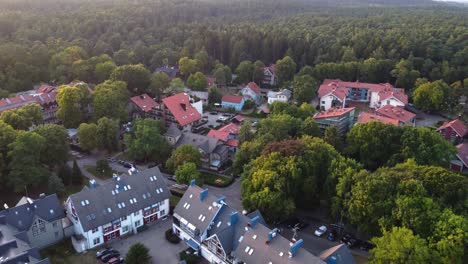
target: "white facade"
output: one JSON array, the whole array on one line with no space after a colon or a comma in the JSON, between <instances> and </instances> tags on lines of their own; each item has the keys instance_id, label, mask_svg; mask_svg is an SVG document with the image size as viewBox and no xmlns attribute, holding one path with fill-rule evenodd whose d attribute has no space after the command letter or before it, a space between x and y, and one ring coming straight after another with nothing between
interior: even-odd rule
<instances>
[{"instance_id":1,"label":"white facade","mask_svg":"<svg viewBox=\"0 0 468 264\"><path fill-rule=\"evenodd\" d=\"M269 68L265 67L264 70L264 77L262 83L267 84L272 86L276 85L276 77L275 75Z\"/></svg>"},{"instance_id":2,"label":"white facade","mask_svg":"<svg viewBox=\"0 0 468 264\"><path fill-rule=\"evenodd\" d=\"M320 108L326 111L333 107L333 103L334 101L338 101L342 103L341 107L343 107L344 109L346 100L345 98L342 102L339 98L330 93L320 98Z\"/></svg>"},{"instance_id":3,"label":"white facade","mask_svg":"<svg viewBox=\"0 0 468 264\"><path fill-rule=\"evenodd\" d=\"M273 91L268 92L268 104L271 104L278 101L279 102L288 102L290 98L290 93L288 90L284 90L287 92L279 91L281 92L271 92Z\"/></svg>"},{"instance_id":4,"label":"white facade","mask_svg":"<svg viewBox=\"0 0 468 264\"><path fill-rule=\"evenodd\" d=\"M199 115L203 115L203 101L201 100L198 101L190 104L201 114Z\"/></svg>"}]
</instances>

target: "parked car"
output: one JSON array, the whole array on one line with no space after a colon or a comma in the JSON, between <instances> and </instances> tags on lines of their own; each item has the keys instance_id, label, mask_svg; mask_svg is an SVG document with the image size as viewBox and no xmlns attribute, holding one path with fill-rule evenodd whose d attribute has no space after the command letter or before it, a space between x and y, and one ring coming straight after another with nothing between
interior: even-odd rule
<instances>
[{"instance_id":1,"label":"parked car","mask_svg":"<svg viewBox=\"0 0 468 264\"><path fill-rule=\"evenodd\" d=\"M95 255L97 257L95 258L100 258L104 255L108 254L111 250L114 250L111 248L108 247L101 249L97 251Z\"/></svg>"},{"instance_id":2,"label":"parked car","mask_svg":"<svg viewBox=\"0 0 468 264\"><path fill-rule=\"evenodd\" d=\"M229 118L225 116L220 116L219 118L218 116L217 122L218 120L223 121L225 121Z\"/></svg>"},{"instance_id":3,"label":"parked car","mask_svg":"<svg viewBox=\"0 0 468 264\"><path fill-rule=\"evenodd\" d=\"M118 164L122 165L126 162L122 160L118 160Z\"/></svg>"},{"instance_id":4,"label":"parked car","mask_svg":"<svg viewBox=\"0 0 468 264\"><path fill-rule=\"evenodd\" d=\"M374 248L375 246L375 245L368 241L363 241L360 243L360 247L359 248L364 251L368 251Z\"/></svg>"},{"instance_id":5,"label":"parked car","mask_svg":"<svg viewBox=\"0 0 468 264\"><path fill-rule=\"evenodd\" d=\"M326 233L327 229L327 227L323 225L324 226L321 226L317 229L315 230L314 234L319 237Z\"/></svg>"},{"instance_id":6,"label":"parked car","mask_svg":"<svg viewBox=\"0 0 468 264\"><path fill-rule=\"evenodd\" d=\"M331 229L329 233L328 232L327 240L331 241L335 241L336 239L337 234L336 230L332 229Z\"/></svg>"},{"instance_id":7,"label":"parked car","mask_svg":"<svg viewBox=\"0 0 468 264\"><path fill-rule=\"evenodd\" d=\"M120 257L120 253L119 252L115 250L110 250L112 251L108 251L110 252L106 254L101 257L100 260L105 263L107 263L110 259L114 258L118 257L116 258Z\"/></svg>"},{"instance_id":8,"label":"parked car","mask_svg":"<svg viewBox=\"0 0 468 264\"><path fill-rule=\"evenodd\" d=\"M349 246L347 247L353 248L359 246L359 244L362 242L349 234L345 234L342 238L340 242L345 244Z\"/></svg>"},{"instance_id":9,"label":"parked car","mask_svg":"<svg viewBox=\"0 0 468 264\"><path fill-rule=\"evenodd\" d=\"M257 120L253 120L251 124L252 127L256 127L258 123L258 121Z\"/></svg>"},{"instance_id":10,"label":"parked car","mask_svg":"<svg viewBox=\"0 0 468 264\"><path fill-rule=\"evenodd\" d=\"M222 115L222 116L227 117L231 117L232 115L233 114L225 113L223 114Z\"/></svg>"},{"instance_id":11,"label":"parked car","mask_svg":"<svg viewBox=\"0 0 468 264\"><path fill-rule=\"evenodd\" d=\"M135 166L131 163L129 162L125 162L121 165L126 168L131 168Z\"/></svg>"},{"instance_id":12,"label":"parked car","mask_svg":"<svg viewBox=\"0 0 468 264\"><path fill-rule=\"evenodd\" d=\"M219 113L215 112L210 112L210 115L217 115Z\"/></svg>"},{"instance_id":13,"label":"parked car","mask_svg":"<svg viewBox=\"0 0 468 264\"><path fill-rule=\"evenodd\" d=\"M120 257L116 257L112 258L106 263L111 264L120 264L124 263L124 258Z\"/></svg>"},{"instance_id":14,"label":"parked car","mask_svg":"<svg viewBox=\"0 0 468 264\"><path fill-rule=\"evenodd\" d=\"M295 216L291 217L285 221L281 222L284 224L289 228L292 228L290 229L297 227L299 231L300 230L306 228L309 224L302 220L297 217L293 217Z\"/></svg>"}]
</instances>

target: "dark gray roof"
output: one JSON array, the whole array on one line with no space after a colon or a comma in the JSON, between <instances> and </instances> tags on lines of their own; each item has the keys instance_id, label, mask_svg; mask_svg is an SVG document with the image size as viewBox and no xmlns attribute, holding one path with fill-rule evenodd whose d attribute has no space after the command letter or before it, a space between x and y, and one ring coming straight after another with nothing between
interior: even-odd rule
<instances>
[{"instance_id":1,"label":"dark gray roof","mask_svg":"<svg viewBox=\"0 0 468 264\"><path fill-rule=\"evenodd\" d=\"M71 195L70 198L84 231L88 231L92 229L109 223L122 217L167 199L171 196L170 192L162 175L158 167L154 167L129 176L120 176L120 181L115 177L106 181L102 184L93 187L85 188L78 193Z\"/></svg>"},{"instance_id":2,"label":"dark gray roof","mask_svg":"<svg viewBox=\"0 0 468 264\"><path fill-rule=\"evenodd\" d=\"M235 252L237 260L252 264L263 264L267 263L284 264L324 264L326 263L303 248L299 248L294 256L290 258L289 256L290 246L290 241L278 234L268 243L268 235L271 230L262 224L256 224L253 228L249 228L245 233L241 242Z\"/></svg>"},{"instance_id":3,"label":"dark gray roof","mask_svg":"<svg viewBox=\"0 0 468 264\"><path fill-rule=\"evenodd\" d=\"M186 133L183 133L181 138L177 141L176 147L183 145L191 145L198 148L202 149L204 152L208 154L213 152L220 142L218 139L213 138L202 135L192 133L188 132L184 132Z\"/></svg>"},{"instance_id":4,"label":"dark gray roof","mask_svg":"<svg viewBox=\"0 0 468 264\"><path fill-rule=\"evenodd\" d=\"M178 137L182 135L182 133L179 129L175 123L171 123L171 124L167 130L165 134L167 136Z\"/></svg>"},{"instance_id":5,"label":"dark gray roof","mask_svg":"<svg viewBox=\"0 0 468 264\"><path fill-rule=\"evenodd\" d=\"M356 263L352 254L348 248L345 244L342 244L335 246L324 251L320 254L320 258L328 263L329 259L331 263L340 264L354 264Z\"/></svg>"},{"instance_id":6,"label":"dark gray roof","mask_svg":"<svg viewBox=\"0 0 468 264\"><path fill-rule=\"evenodd\" d=\"M1 223L0 228L0 259L2 264L16 264L29 263L33 264L40 263L49 263L47 259L40 261L41 257L38 248L31 248L27 242L23 241L18 241L15 237L16 228Z\"/></svg>"},{"instance_id":7,"label":"dark gray roof","mask_svg":"<svg viewBox=\"0 0 468 264\"><path fill-rule=\"evenodd\" d=\"M193 225L203 233L208 227L214 218L218 211L222 205L218 198L208 192L206 196L202 201L200 197L202 191L207 191L207 189L204 190L199 187L195 185L193 186L189 186L185 193L174 210L174 213L179 215Z\"/></svg>"},{"instance_id":8,"label":"dark gray roof","mask_svg":"<svg viewBox=\"0 0 468 264\"><path fill-rule=\"evenodd\" d=\"M65 217L65 212L56 194L53 194L48 196L37 198L39 199L33 200L29 199L30 202L22 204L12 208L6 209L0 212L0 223L4 223L10 225L14 227L19 231L25 231L29 229L33 222L36 216L46 221L51 222Z\"/></svg>"},{"instance_id":9,"label":"dark gray roof","mask_svg":"<svg viewBox=\"0 0 468 264\"><path fill-rule=\"evenodd\" d=\"M174 67L173 65L172 67L168 66L163 66L156 69L155 72L163 72L167 74L170 78L175 78L178 72L178 67L176 66Z\"/></svg>"}]
</instances>

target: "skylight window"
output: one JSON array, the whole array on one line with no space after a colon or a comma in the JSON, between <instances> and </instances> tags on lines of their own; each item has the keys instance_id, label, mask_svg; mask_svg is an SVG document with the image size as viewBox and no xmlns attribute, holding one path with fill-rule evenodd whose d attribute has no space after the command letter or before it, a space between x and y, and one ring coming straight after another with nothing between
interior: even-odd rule
<instances>
[{"instance_id":1,"label":"skylight window","mask_svg":"<svg viewBox=\"0 0 468 264\"><path fill-rule=\"evenodd\" d=\"M109 208L111 207L107 208L107 210L110 214L112 212L111 208Z\"/></svg>"},{"instance_id":2,"label":"skylight window","mask_svg":"<svg viewBox=\"0 0 468 264\"><path fill-rule=\"evenodd\" d=\"M193 194L191 194L190 193L189 198L192 198L193 196Z\"/></svg>"},{"instance_id":3,"label":"skylight window","mask_svg":"<svg viewBox=\"0 0 468 264\"><path fill-rule=\"evenodd\" d=\"M240 236L239 240L238 241L239 243L242 242L243 238L243 236Z\"/></svg>"},{"instance_id":4,"label":"skylight window","mask_svg":"<svg viewBox=\"0 0 468 264\"><path fill-rule=\"evenodd\" d=\"M129 199L129 201L132 205L134 203L132 199Z\"/></svg>"},{"instance_id":5,"label":"skylight window","mask_svg":"<svg viewBox=\"0 0 468 264\"><path fill-rule=\"evenodd\" d=\"M200 216L199 215L198 219L201 220L203 216L201 213Z\"/></svg>"},{"instance_id":6,"label":"skylight window","mask_svg":"<svg viewBox=\"0 0 468 264\"><path fill-rule=\"evenodd\" d=\"M86 205L87 205L91 204L89 202L89 200L85 200Z\"/></svg>"},{"instance_id":7,"label":"skylight window","mask_svg":"<svg viewBox=\"0 0 468 264\"><path fill-rule=\"evenodd\" d=\"M252 247L248 253L249 255L253 255L252 254L254 250Z\"/></svg>"},{"instance_id":8,"label":"skylight window","mask_svg":"<svg viewBox=\"0 0 468 264\"><path fill-rule=\"evenodd\" d=\"M284 254L283 252L280 252L279 255L280 256L282 257Z\"/></svg>"},{"instance_id":9,"label":"skylight window","mask_svg":"<svg viewBox=\"0 0 468 264\"><path fill-rule=\"evenodd\" d=\"M124 186L124 190L127 191L128 190L127 186Z\"/></svg>"},{"instance_id":10,"label":"skylight window","mask_svg":"<svg viewBox=\"0 0 468 264\"><path fill-rule=\"evenodd\" d=\"M188 204L186 209L189 209L190 208L190 204Z\"/></svg>"},{"instance_id":11,"label":"skylight window","mask_svg":"<svg viewBox=\"0 0 468 264\"><path fill-rule=\"evenodd\" d=\"M221 227L220 226L222 223L220 220L217 225L217 227Z\"/></svg>"},{"instance_id":12,"label":"skylight window","mask_svg":"<svg viewBox=\"0 0 468 264\"><path fill-rule=\"evenodd\" d=\"M135 198L133 198L133 202L136 203L137 203L137 199Z\"/></svg>"},{"instance_id":13,"label":"skylight window","mask_svg":"<svg viewBox=\"0 0 468 264\"><path fill-rule=\"evenodd\" d=\"M114 190L111 191L113 196L114 194L115 196L115 191Z\"/></svg>"},{"instance_id":14,"label":"skylight window","mask_svg":"<svg viewBox=\"0 0 468 264\"><path fill-rule=\"evenodd\" d=\"M54 210L52 209L51 208L49 212L51 213L49 214L54 214ZM29 208L28 207L28 209L29 209Z\"/></svg>"},{"instance_id":15,"label":"skylight window","mask_svg":"<svg viewBox=\"0 0 468 264\"><path fill-rule=\"evenodd\" d=\"M127 184L128 190L131 190L131 186L129 184L128 186Z\"/></svg>"},{"instance_id":16,"label":"skylight window","mask_svg":"<svg viewBox=\"0 0 468 264\"><path fill-rule=\"evenodd\" d=\"M156 193L159 194L160 193L159 189L156 189Z\"/></svg>"},{"instance_id":17,"label":"skylight window","mask_svg":"<svg viewBox=\"0 0 468 264\"><path fill-rule=\"evenodd\" d=\"M203 223L206 218L206 216L203 216L201 220Z\"/></svg>"},{"instance_id":18,"label":"skylight window","mask_svg":"<svg viewBox=\"0 0 468 264\"><path fill-rule=\"evenodd\" d=\"M245 250L245 254L246 253L250 250L250 247L248 245Z\"/></svg>"},{"instance_id":19,"label":"skylight window","mask_svg":"<svg viewBox=\"0 0 468 264\"><path fill-rule=\"evenodd\" d=\"M143 199L146 199L146 194L144 194L142 195Z\"/></svg>"},{"instance_id":20,"label":"skylight window","mask_svg":"<svg viewBox=\"0 0 468 264\"><path fill-rule=\"evenodd\" d=\"M254 241L257 237L257 235L253 235L253 236Z\"/></svg>"},{"instance_id":21,"label":"skylight window","mask_svg":"<svg viewBox=\"0 0 468 264\"><path fill-rule=\"evenodd\" d=\"M122 208L121 203L117 203L119 204L117 205L120 210Z\"/></svg>"}]
</instances>

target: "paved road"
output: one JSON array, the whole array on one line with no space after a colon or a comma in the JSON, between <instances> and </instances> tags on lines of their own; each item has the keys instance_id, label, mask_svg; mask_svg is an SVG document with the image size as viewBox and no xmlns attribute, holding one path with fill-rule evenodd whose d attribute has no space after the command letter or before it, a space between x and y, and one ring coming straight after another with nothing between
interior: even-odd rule
<instances>
[{"instance_id":1,"label":"paved road","mask_svg":"<svg viewBox=\"0 0 468 264\"><path fill-rule=\"evenodd\" d=\"M225 188L220 188L206 185L203 187L208 188L209 192L213 194L218 197L225 196L227 204L240 212L243 210L241 198L241 185L240 180L238 177L233 184Z\"/></svg>"}]
</instances>

